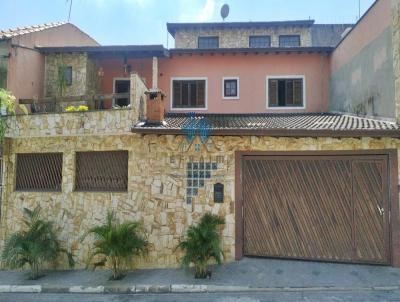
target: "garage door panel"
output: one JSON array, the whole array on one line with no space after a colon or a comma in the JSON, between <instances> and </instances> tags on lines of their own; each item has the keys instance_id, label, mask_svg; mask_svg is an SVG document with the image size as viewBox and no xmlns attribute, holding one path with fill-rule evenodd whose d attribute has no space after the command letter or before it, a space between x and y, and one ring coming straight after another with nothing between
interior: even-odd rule
<instances>
[{"instance_id":1,"label":"garage door panel","mask_svg":"<svg viewBox=\"0 0 400 302\"><path fill-rule=\"evenodd\" d=\"M350 190L350 183L342 180L348 178L350 174L350 162L312 161L292 160L288 161L272 160L246 160L244 179L249 180L244 182L244 192L246 197L244 214L246 223L245 230L245 255L267 255L277 257L324 259L335 259L339 257L345 259L351 259L351 234L348 230L351 218L347 211L342 208L350 206L349 199L343 198L346 194L342 193ZM334 207L326 206L326 204L339 198L345 204ZM333 188L331 184L332 179L336 179L333 186L339 186L340 190ZM327 215L326 219L321 219L321 215ZM339 238L333 243L331 238ZM303 190L311 187L315 190ZM256 177L262 177L261 181Z\"/></svg>"},{"instance_id":2,"label":"garage door panel","mask_svg":"<svg viewBox=\"0 0 400 302\"><path fill-rule=\"evenodd\" d=\"M385 161L375 161L357 162L351 157L306 157L297 156L291 157L260 156L244 158L242 177L244 228L244 255L339 261L354 261L356 257L361 262L385 262L388 255L384 252L387 245L386 239L386 222L377 217L376 203L384 198L385 186ZM368 219L374 223L374 231L368 231ZM353 189L355 181L358 186L358 190ZM369 199L368 206L362 203ZM362 220L355 224L354 219Z\"/></svg>"},{"instance_id":3,"label":"garage door panel","mask_svg":"<svg viewBox=\"0 0 400 302\"><path fill-rule=\"evenodd\" d=\"M353 179L354 217L354 229L356 256L357 260L368 262L377 262L388 263L388 252L386 248L388 243L387 230L386 230L388 210L388 205L386 203L387 199L385 187L387 185L386 172L384 162L380 161L353 161Z\"/></svg>"}]
</instances>

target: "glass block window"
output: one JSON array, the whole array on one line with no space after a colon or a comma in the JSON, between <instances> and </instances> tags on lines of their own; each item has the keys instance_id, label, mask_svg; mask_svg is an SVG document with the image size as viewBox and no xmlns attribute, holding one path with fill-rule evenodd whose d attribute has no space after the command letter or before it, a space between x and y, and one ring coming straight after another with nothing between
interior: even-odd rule
<instances>
[{"instance_id":1,"label":"glass block window","mask_svg":"<svg viewBox=\"0 0 400 302\"><path fill-rule=\"evenodd\" d=\"M188 161L186 169L186 200L187 204L191 204L194 197L198 195L198 189L203 188L207 179L211 179L212 171L217 170L217 162L192 161Z\"/></svg>"},{"instance_id":2,"label":"glass block window","mask_svg":"<svg viewBox=\"0 0 400 302\"><path fill-rule=\"evenodd\" d=\"M266 48L271 47L271 40L270 36L250 36L249 39L249 47L252 48Z\"/></svg>"},{"instance_id":3,"label":"glass block window","mask_svg":"<svg viewBox=\"0 0 400 302\"><path fill-rule=\"evenodd\" d=\"M283 35L279 36L279 46L282 47L300 47L300 35Z\"/></svg>"},{"instance_id":4,"label":"glass block window","mask_svg":"<svg viewBox=\"0 0 400 302\"><path fill-rule=\"evenodd\" d=\"M201 49L212 49L219 48L219 37L199 37L198 40L198 48Z\"/></svg>"}]
</instances>

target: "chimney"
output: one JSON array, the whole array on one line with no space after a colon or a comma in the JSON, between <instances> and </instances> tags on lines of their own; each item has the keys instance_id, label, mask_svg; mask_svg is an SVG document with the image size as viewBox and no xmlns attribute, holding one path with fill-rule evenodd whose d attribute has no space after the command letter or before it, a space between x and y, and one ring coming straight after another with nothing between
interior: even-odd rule
<instances>
[{"instance_id":1,"label":"chimney","mask_svg":"<svg viewBox=\"0 0 400 302\"><path fill-rule=\"evenodd\" d=\"M145 93L147 96L146 121L150 124L162 124L164 120L165 111L164 104L164 99L165 95L161 90L157 89L151 89Z\"/></svg>"}]
</instances>

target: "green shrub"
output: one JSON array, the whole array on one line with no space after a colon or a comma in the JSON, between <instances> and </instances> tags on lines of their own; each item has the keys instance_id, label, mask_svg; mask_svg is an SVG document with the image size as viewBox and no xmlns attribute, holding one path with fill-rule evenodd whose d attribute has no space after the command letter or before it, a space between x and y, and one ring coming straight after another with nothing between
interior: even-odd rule
<instances>
[{"instance_id":1,"label":"green shrub","mask_svg":"<svg viewBox=\"0 0 400 302\"><path fill-rule=\"evenodd\" d=\"M132 262L133 257L147 252L148 243L139 223L130 221L121 223L117 220L114 212L108 212L105 224L91 228L82 240L89 234L93 234L95 237L95 241L88 262L88 266L92 265L94 269L100 266L109 266L112 270L112 280L118 280L123 278L123 267ZM93 261L96 256L97 261L93 262Z\"/></svg>"},{"instance_id":2,"label":"green shrub","mask_svg":"<svg viewBox=\"0 0 400 302\"><path fill-rule=\"evenodd\" d=\"M2 259L6 265L12 268L21 268L27 265L29 266L31 271L30 276L31 279L38 279L41 275L41 270L44 262L51 262L56 260L60 253L65 253L68 258L70 267L74 267L74 261L71 253L62 248L58 239L52 223L41 218L39 206L33 210L31 210L24 208L24 218L23 223L26 229L13 234L6 240L2 255Z\"/></svg>"},{"instance_id":3,"label":"green shrub","mask_svg":"<svg viewBox=\"0 0 400 302\"><path fill-rule=\"evenodd\" d=\"M223 252L221 248L221 242L218 226L226 223L222 217L206 213L201 219L197 226L191 226L188 228L185 240L181 241L177 247L185 252L185 254L181 261L183 267L188 268L193 263L195 270L195 278L206 278L208 274L209 276L208 267L210 259L214 258L218 265L222 263L223 256Z\"/></svg>"}]
</instances>

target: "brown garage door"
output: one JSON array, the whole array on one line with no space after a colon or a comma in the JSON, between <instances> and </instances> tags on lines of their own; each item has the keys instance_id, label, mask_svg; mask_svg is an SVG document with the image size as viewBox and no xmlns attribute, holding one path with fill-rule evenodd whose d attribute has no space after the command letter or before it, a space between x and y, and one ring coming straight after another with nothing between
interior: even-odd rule
<instances>
[{"instance_id":1,"label":"brown garage door","mask_svg":"<svg viewBox=\"0 0 400 302\"><path fill-rule=\"evenodd\" d=\"M242 178L243 186L244 255L350 262L387 264L390 262L388 216L388 164L386 156L244 156Z\"/></svg>"}]
</instances>

